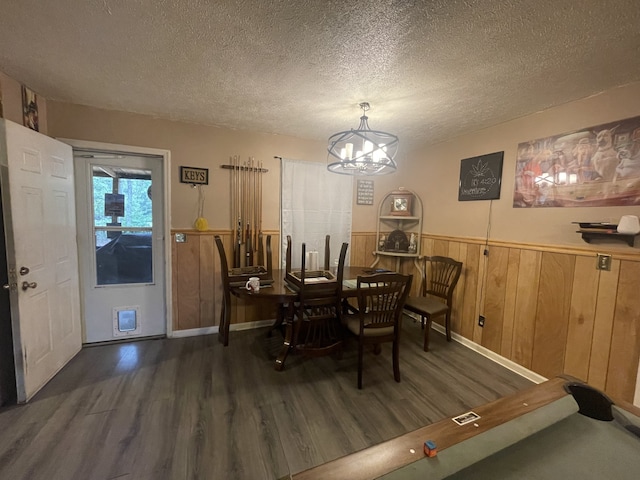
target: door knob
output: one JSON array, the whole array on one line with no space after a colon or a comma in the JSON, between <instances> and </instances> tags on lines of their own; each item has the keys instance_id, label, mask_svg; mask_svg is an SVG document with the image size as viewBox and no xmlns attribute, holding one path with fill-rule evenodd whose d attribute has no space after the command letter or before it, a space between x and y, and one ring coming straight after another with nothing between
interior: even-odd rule
<instances>
[{"instance_id":1,"label":"door knob","mask_svg":"<svg viewBox=\"0 0 640 480\"><path fill-rule=\"evenodd\" d=\"M35 282L31 282L23 281L22 284L22 290L25 291L30 288L36 289L35 288L37 287L37 283Z\"/></svg>"},{"instance_id":2,"label":"door knob","mask_svg":"<svg viewBox=\"0 0 640 480\"><path fill-rule=\"evenodd\" d=\"M20 268L19 272L21 276L27 275L30 271L29 268L23 266L23 267Z\"/></svg>"}]
</instances>

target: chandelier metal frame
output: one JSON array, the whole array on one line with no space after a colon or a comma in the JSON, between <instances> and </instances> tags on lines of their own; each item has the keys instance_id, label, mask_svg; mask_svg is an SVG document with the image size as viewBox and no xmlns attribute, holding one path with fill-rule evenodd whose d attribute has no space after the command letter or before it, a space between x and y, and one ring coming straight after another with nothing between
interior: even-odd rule
<instances>
[{"instance_id":1,"label":"chandelier metal frame","mask_svg":"<svg viewBox=\"0 0 640 480\"><path fill-rule=\"evenodd\" d=\"M369 127L366 113L370 108L369 103L363 102L358 105L363 111L358 128L336 133L328 138L328 151L327 170L339 174L365 176L383 175L395 172L397 168L394 158L398 150L399 140L397 136L383 131L373 130Z\"/></svg>"}]
</instances>

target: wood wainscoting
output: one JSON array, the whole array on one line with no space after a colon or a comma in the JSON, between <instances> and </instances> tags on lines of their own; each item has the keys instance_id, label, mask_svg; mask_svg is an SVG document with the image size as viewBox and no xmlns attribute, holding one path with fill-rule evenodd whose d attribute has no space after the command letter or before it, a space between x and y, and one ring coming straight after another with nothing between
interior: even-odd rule
<instances>
[{"instance_id":1,"label":"wood wainscoting","mask_svg":"<svg viewBox=\"0 0 640 480\"><path fill-rule=\"evenodd\" d=\"M452 327L454 332L524 367L548 378L567 373L581 379L617 398L633 403L640 356L640 252L607 246L564 247L489 241L485 257L485 240L423 235L420 254L449 256L464 262L463 273L455 293ZM221 293L219 259L213 238L216 233L222 236L227 252L231 252L231 231L203 232L172 231L173 299L173 327L175 331L216 327L219 323ZM275 318L273 305L248 302L232 297L232 325ZM351 265L371 265L377 240L374 232L354 232L349 250ZM611 271L596 270L596 252L605 252L613 255ZM272 234L273 266L279 265L279 232L264 232ZM411 259L402 261L402 272L418 274ZM377 266L395 269L395 258L385 256ZM175 243L175 233L186 233L185 243ZM478 327L479 314L485 317L484 327ZM416 280L413 287L416 294L420 285Z\"/></svg>"},{"instance_id":2,"label":"wood wainscoting","mask_svg":"<svg viewBox=\"0 0 640 480\"><path fill-rule=\"evenodd\" d=\"M548 378L566 373L581 379L617 398L633 403L640 355L640 251L607 245L580 247L563 247L490 241L486 247L484 239L475 239L422 235L422 255L445 255L463 262L463 273L456 289L452 325L454 332L524 367ZM355 233L352 238L352 252L357 252L356 263L372 263L375 243L375 233ZM596 252L608 253L613 257L610 271L596 269ZM403 270L409 271L414 268L412 262L403 262ZM479 314L485 317L484 328L478 325ZM419 282L415 282L414 293L418 292Z\"/></svg>"},{"instance_id":3,"label":"wood wainscoting","mask_svg":"<svg viewBox=\"0 0 640 480\"><path fill-rule=\"evenodd\" d=\"M200 329L210 329L219 325L222 296L222 287L220 275L220 260L214 239L215 234L221 236L229 262L231 262L232 246L232 235L230 231L211 231L201 232L194 230L172 230L172 279L173 331ZM270 302L245 302L232 296L231 325L275 318L275 308ZM280 261L279 232L263 232L272 236L273 265L276 269ZM176 234L185 234L185 242L176 242Z\"/></svg>"}]
</instances>

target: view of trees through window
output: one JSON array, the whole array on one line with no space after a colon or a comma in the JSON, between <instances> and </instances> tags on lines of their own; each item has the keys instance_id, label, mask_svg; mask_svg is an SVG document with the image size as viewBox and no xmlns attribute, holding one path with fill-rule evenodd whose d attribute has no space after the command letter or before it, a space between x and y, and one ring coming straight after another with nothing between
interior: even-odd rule
<instances>
[{"instance_id":1,"label":"view of trees through window","mask_svg":"<svg viewBox=\"0 0 640 480\"><path fill-rule=\"evenodd\" d=\"M126 232L126 227L152 227L152 202L149 194L151 185L151 179L117 179L118 187L116 192L113 191L114 179L110 177L93 176L94 223L95 227L116 226L111 224L115 221L123 228L123 233ZM110 215L105 215L105 207L107 194L116 193L124 195L124 216L119 216L115 218ZM107 232L97 229L96 234L96 248L109 242ZM149 236L150 232L138 232Z\"/></svg>"}]
</instances>

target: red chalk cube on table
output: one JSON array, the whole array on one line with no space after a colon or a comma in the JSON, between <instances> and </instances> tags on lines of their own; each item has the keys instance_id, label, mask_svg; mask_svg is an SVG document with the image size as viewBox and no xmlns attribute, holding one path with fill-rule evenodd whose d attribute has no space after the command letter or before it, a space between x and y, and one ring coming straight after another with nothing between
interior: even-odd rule
<instances>
[{"instance_id":1,"label":"red chalk cube on table","mask_svg":"<svg viewBox=\"0 0 640 480\"><path fill-rule=\"evenodd\" d=\"M433 440L428 440L424 442L424 453L429 457L433 457L437 455L437 449L436 444Z\"/></svg>"}]
</instances>

